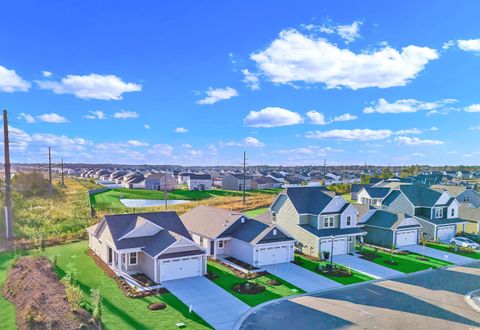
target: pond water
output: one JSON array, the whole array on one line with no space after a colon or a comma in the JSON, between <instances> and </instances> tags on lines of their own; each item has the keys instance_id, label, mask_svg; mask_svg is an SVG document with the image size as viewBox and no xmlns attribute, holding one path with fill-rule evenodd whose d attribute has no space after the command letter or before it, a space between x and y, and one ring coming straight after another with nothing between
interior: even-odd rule
<instances>
[{"instance_id":1,"label":"pond water","mask_svg":"<svg viewBox=\"0 0 480 330\"><path fill-rule=\"evenodd\" d=\"M165 200L156 200L134 199L120 199L120 202L127 207L147 207L160 206L164 206L165 204ZM186 203L191 202L187 200L167 200L167 205L170 205Z\"/></svg>"}]
</instances>

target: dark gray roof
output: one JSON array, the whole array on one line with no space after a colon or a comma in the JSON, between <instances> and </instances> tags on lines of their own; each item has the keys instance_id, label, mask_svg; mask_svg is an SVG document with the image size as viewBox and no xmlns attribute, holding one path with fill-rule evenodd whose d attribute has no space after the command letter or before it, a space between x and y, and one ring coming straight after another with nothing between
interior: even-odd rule
<instances>
[{"instance_id":1,"label":"dark gray roof","mask_svg":"<svg viewBox=\"0 0 480 330\"><path fill-rule=\"evenodd\" d=\"M456 224L469 222L467 220L458 218L454 218L446 219L448 218L434 219L430 219L426 217L420 216L417 215L416 217L424 221L426 221L432 223L436 225L443 225Z\"/></svg>"},{"instance_id":2,"label":"dark gray roof","mask_svg":"<svg viewBox=\"0 0 480 330\"><path fill-rule=\"evenodd\" d=\"M389 206L401 193L399 190L392 190L391 193L387 195L387 196L382 202L383 205Z\"/></svg>"},{"instance_id":3,"label":"dark gray roof","mask_svg":"<svg viewBox=\"0 0 480 330\"><path fill-rule=\"evenodd\" d=\"M269 184L267 183L277 184L280 182L271 177L263 176L262 177L256 178L255 181L259 184Z\"/></svg>"},{"instance_id":4,"label":"dark gray roof","mask_svg":"<svg viewBox=\"0 0 480 330\"><path fill-rule=\"evenodd\" d=\"M366 186L364 188L368 194L371 198L383 198L387 195L390 190L390 188L376 187Z\"/></svg>"},{"instance_id":5,"label":"dark gray roof","mask_svg":"<svg viewBox=\"0 0 480 330\"><path fill-rule=\"evenodd\" d=\"M352 184L351 187L351 192L354 193L359 192L362 188L370 186L369 184Z\"/></svg>"},{"instance_id":6,"label":"dark gray roof","mask_svg":"<svg viewBox=\"0 0 480 330\"><path fill-rule=\"evenodd\" d=\"M361 235L366 233L366 231L360 228L355 227L351 228L341 228L343 229L338 228L322 229L319 230L310 225L297 225L300 227L306 230L312 234L318 237L342 236L347 235Z\"/></svg>"},{"instance_id":7,"label":"dark gray roof","mask_svg":"<svg viewBox=\"0 0 480 330\"><path fill-rule=\"evenodd\" d=\"M244 175L242 174L232 173L231 175L240 180L243 180L244 179ZM245 179L248 180L252 179L253 177L254 176L246 175L245 174Z\"/></svg>"},{"instance_id":8,"label":"dark gray roof","mask_svg":"<svg viewBox=\"0 0 480 330\"><path fill-rule=\"evenodd\" d=\"M293 187L291 188L287 188L286 193L292 203L299 214L303 214L307 213L312 214L320 214L332 199L332 197L326 194L321 187Z\"/></svg>"},{"instance_id":9,"label":"dark gray roof","mask_svg":"<svg viewBox=\"0 0 480 330\"><path fill-rule=\"evenodd\" d=\"M434 206L442 194L439 192L421 185L402 185L398 187L401 190L414 206L423 206L430 207Z\"/></svg>"},{"instance_id":10,"label":"dark gray roof","mask_svg":"<svg viewBox=\"0 0 480 330\"><path fill-rule=\"evenodd\" d=\"M158 257L158 259L165 259L182 257L191 256L200 255L204 254L204 252L200 250L194 250L192 251L188 251L171 253L163 254Z\"/></svg>"},{"instance_id":11,"label":"dark gray roof","mask_svg":"<svg viewBox=\"0 0 480 330\"><path fill-rule=\"evenodd\" d=\"M399 228L402 221L407 217L412 217L407 215L394 213L382 210L376 210L365 223L366 226L372 226L385 228L390 229L395 229ZM416 225L413 227L420 227L420 225Z\"/></svg>"},{"instance_id":12,"label":"dark gray roof","mask_svg":"<svg viewBox=\"0 0 480 330\"><path fill-rule=\"evenodd\" d=\"M188 176L191 178L189 179L200 180L211 180L212 178L210 174L192 174Z\"/></svg>"}]
</instances>

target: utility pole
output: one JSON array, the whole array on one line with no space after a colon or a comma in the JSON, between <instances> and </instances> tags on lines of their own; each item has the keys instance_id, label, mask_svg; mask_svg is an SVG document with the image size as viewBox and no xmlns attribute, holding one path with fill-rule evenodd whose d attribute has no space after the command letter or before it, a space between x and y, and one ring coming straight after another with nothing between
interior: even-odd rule
<instances>
[{"instance_id":1,"label":"utility pole","mask_svg":"<svg viewBox=\"0 0 480 330\"><path fill-rule=\"evenodd\" d=\"M51 148L49 145L48 150L48 157L49 163L48 163L49 181L49 189L48 193L50 197L53 193L52 178L51 157Z\"/></svg>"},{"instance_id":2,"label":"utility pole","mask_svg":"<svg viewBox=\"0 0 480 330\"><path fill-rule=\"evenodd\" d=\"M246 204L246 151L244 151L243 158L243 204Z\"/></svg>"},{"instance_id":3,"label":"utility pole","mask_svg":"<svg viewBox=\"0 0 480 330\"><path fill-rule=\"evenodd\" d=\"M164 194L165 210L169 209L168 208L168 204L167 197L168 199L167 186L167 173L169 172L166 172L164 176Z\"/></svg>"},{"instance_id":4,"label":"utility pole","mask_svg":"<svg viewBox=\"0 0 480 330\"><path fill-rule=\"evenodd\" d=\"M326 180L326 159L324 159L324 163L323 170L324 180Z\"/></svg>"},{"instance_id":5,"label":"utility pole","mask_svg":"<svg viewBox=\"0 0 480 330\"><path fill-rule=\"evenodd\" d=\"M5 214L6 228L6 239L13 239L14 235L14 230L13 207L11 187L11 168L10 159L9 142L9 138L8 117L7 110L3 110L4 132L4 154L5 162L4 160L5 178L6 200Z\"/></svg>"},{"instance_id":6,"label":"utility pole","mask_svg":"<svg viewBox=\"0 0 480 330\"><path fill-rule=\"evenodd\" d=\"M64 165L63 158L61 158L61 183L62 189L65 185L64 184Z\"/></svg>"}]
</instances>

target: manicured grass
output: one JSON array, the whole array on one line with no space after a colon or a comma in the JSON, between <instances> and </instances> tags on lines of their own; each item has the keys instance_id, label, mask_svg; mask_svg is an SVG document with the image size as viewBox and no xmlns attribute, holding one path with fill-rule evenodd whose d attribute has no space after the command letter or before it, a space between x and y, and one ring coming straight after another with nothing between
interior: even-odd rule
<instances>
[{"instance_id":1,"label":"manicured grass","mask_svg":"<svg viewBox=\"0 0 480 330\"><path fill-rule=\"evenodd\" d=\"M244 212L244 214L248 217L249 217L253 218L265 213L268 212L269 208L265 207L266 208L259 208L251 210Z\"/></svg>"},{"instance_id":2,"label":"manicured grass","mask_svg":"<svg viewBox=\"0 0 480 330\"><path fill-rule=\"evenodd\" d=\"M305 257L301 255L295 254L295 261L299 261L303 262L299 266L316 273L320 275L328 278L341 284L346 285L363 282L374 279L369 276L351 269L352 276L348 277L340 277L327 275L322 273L318 271L319 265L325 265L329 262L323 261L315 261L311 259Z\"/></svg>"},{"instance_id":3,"label":"manicured grass","mask_svg":"<svg viewBox=\"0 0 480 330\"><path fill-rule=\"evenodd\" d=\"M351 203L357 203L357 200L352 200L351 198L351 194L349 193L345 194L340 195L348 202Z\"/></svg>"},{"instance_id":4,"label":"manicured grass","mask_svg":"<svg viewBox=\"0 0 480 330\"><path fill-rule=\"evenodd\" d=\"M213 280L214 283L218 285L250 306L255 306L270 300L296 294L304 293L304 291L289 283L271 274L266 275L253 279L248 280L249 282L263 285L266 289L264 292L252 295L236 293L231 290L232 286L239 283L243 283L247 281L246 279L239 278L228 268L218 263L209 261L207 268L209 272L217 274L219 277ZM276 280L282 283L280 286L274 286L267 283L270 280Z\"/></svg>"},{"instance_id":5,"label":"manicured grass","mask_svg":"<svg viewBox=\"0 0 480 330\"><path fill-rule=\"evenodd\" d=\"M15 320L16 314L14 305L4 298L2 294L3 286L7 276L7 273L11 266L15 256L13 252L6 252L0 254L0 328L8 330L12 329L16 329L16 322Z\"/></svg>"},{"instance_id":6,"label":"manicured grass","mask_svg":"<svg viewBox=\"0 0 480 330\"><path fill-rule=\"evenodd\" d=\"M454 246L449 244L436 243L430 242L426 242L426 246L430 248L434 248L443 251L448 252L466 257L474 259L480 259L480 252L477 252L469 253L458 251L457 253L454 249Z\"/></svg>"},{"instance_id":7,"label":"manicured grass","mask_svg":"<svg viewBox=\"0 0 480 330\"><path fill-rule=\"evenodd\" d=\"M74 270L78 284L87 297L87 304L89 300L89 296L91 288L99 288L102 299L102 320L105 329L175 329L176 322L184 322L187 329L210 329L209 325L194 313L190 314L187 307L177 297L170 293L142 298L126 298L118 287L114 280L107 276L93 261L86 253L87 247L87 241L83 241L75 243L48 248L42 253L50 257L57 253L57 272L59 276L63 276L67 270ZM0 299L0 316L7 316L1 318L2 322L1 328L4 328L3 319L8 321L14 317L14 311L12 307L7 312L3 311L3 304ZM164 302L168 307L161 311L151 311L146 308L152 302ZM1 260L10 258L4 254L1 254Z\"/></svg>"},{"instance_id":8,"label":"manicured grass","mask_svg":"<svg viewBox=\"0 0 480 330\"><path fill-rule=\"evenodd\" d=\"M375 252L373 248L367 247L363 247L364 251L368 253L376 253L377 256L378 257L370 261L380 265L386 267L405 273L411 273L428 269L441 267L451 265L451 263L445 261L411 252L407 254L395 254L391 257L390 253L379 250L378 252ZM385 262L386 261L394 260L398 263L394 265ZM428 260L421 260L418 258L424 258Z\"/></svg>"}]
</instances>

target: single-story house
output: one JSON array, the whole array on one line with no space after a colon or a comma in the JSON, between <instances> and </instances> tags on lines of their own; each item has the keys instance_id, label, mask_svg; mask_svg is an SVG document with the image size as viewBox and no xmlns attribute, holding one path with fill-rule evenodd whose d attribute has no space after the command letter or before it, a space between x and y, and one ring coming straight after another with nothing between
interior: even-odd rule
<instances>
[{"instance_id":1,"label":"single-story house","mask_svg":"<svg viewBox=\"0 0 480 330\"><path fill-rule=\"evenodd\" d=\"M90 249L120 276L126 277L138 273L143 273L156 283L161 283L168 280L204 275L206 271L206 250L195 243L180 219L175 212L154 212L150 213L106 215L98 224L87 228Z\"/></svg>"},{"instance_id":2,"label":"single-story house","mask_svg":"<svg viewBox=\"0 0 480 330\"><path fill-rule=\"evenodd\" d=\"M145 178L145 189L152 190L159 190L163 191L165 190L170 191L175 189L177 185L177 181L174 177L173 175L165 173L155 173L150 175Z\"/></svg>"},{"instance_id":3,"label":"single-story house","mask_svg":"<svg viewBox=\"0 0 480 330\"><path fill-rule=\"evenodd\" d=\"M390 188L376 187L366 186L362 188L361 188L359 192L357 194L357 201L359 204L363 204L377 206L381 206L382 200L387 196L390 191Z\"/></svg>"},{"instance_id":4,"label":"single-story house","mask_svg":"<svg viewBox=\"0 0 480 330\"><path fill-rule=\"evenodd\" d=\"M270 189L281 188L282 186L282 182L280 182L271 177L267 176L260 176L262 177L255 178L251 180L251 188L254 189Z\"/></svg>"},{"instance_id":5,"label":"single-story house","mask_svg":"<svg viewBox=\"0 0 480 330\"><path fill-rule=\"evenodd\" d=\"M187 183L189 190L211 190L213 181L212 180L212 176L209 174L190 174L187 178Z\"/></svg>"},{"instance_id":6,"label":"single-story house","mask_svg":"<svg viewBox=\"0 0 480 330\"><path fill-rule=\"evenodd\" d=\"M240 213L201 205L182 215L181 219L192 237L193 241L207 249L208 255L214 258L221 259L231 257L256 267L293 261L295 240L276 224L263 222L255 219L251 219Z\"/></svg>"},{"instance_id":7,"label":"single-story house","mask_svg":"<svg viewBox=\"0 0 480 330\"><path fill-rule=\"evenodd\" d=\"M351 187L351 200L356 201L357 201L358 197L358 193L360 192L362 188L369 186L371 185L367 184L352 184Z\"/></svg>"}]
</instances>

